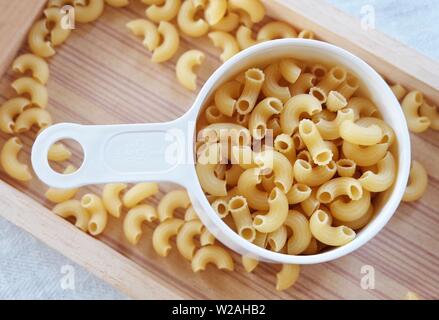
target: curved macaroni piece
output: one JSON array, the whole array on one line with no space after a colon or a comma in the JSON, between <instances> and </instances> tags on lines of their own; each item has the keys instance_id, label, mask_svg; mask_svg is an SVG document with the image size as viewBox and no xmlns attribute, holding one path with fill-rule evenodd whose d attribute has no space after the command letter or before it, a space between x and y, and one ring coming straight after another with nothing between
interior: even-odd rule
<instances>
[{"instance_id":1,"label":"curved macaroni piece","mask_svg":"<svg viewBox=\"0 0 439 320\"><path fill-rule=\"evenodd\" d=\"M232 164L231 168L226 171L225 174L225 178L228 186L232 186L232 187L237 185L240 176L244 171L244 170L240 165L236 164Z\"/></svg>"},{"instance_id":2,"label":"curved macaroni piece","mask_svg":"<svg viewBox=\"0 0 439 320\"><path fill-rule=\"evenodd\" d=\"M45 197L50 201L54 203L59 203L64 202L71 199L75 196L79 189L78 188L66 189L61 189L49 188L45 193ZM72 165L68 165L64 171L63 174L69 174L73 173L78 169Z\"/></svg>"},{"instance_id":3,"label":"curved macaroni piece","mask_svg":"<svg viewBox=\"0 0 439 320\"><path fill-rule=\"evenodd\" d=\"M178 60L176 66L176 72L177 78L182 85L189 90L194 91L196 90L196 83L197 77L193 70L194 67L202 64L205 58L204 53L198 50L189 50L182 55Z\"/></svg>"},{"instance_id":4,"label":"curved macaroni piece","mask_svg":"<svg viewBox=\"0 0 439 320\"><path fill-rule=\"evenodd\" d=\"M240 194L246 198L248 203L251 208L258 210L269 210L268 193L261 190L256 186L262 182L259 168L252 168L244 171L239 178L237 186Z\"/></svg>"},{"instance_id":5,"label":"curved macaroni piece","mask_svg":"<svg viewBox=\"0 0 439 320\"><path fill-rule=\"evenodd\" d=\"M126 24L126 26L134 35L139 36L144 38L143 44L149 51L153 51L159 46L160 42L160 35L157 28L155 24L145 19L137 19L133 20Z\"/></svg>"},{"instance_id":6,"label":"curved macaroni piece","mask_svg":"<svg viewBox=\"0 0 439 320\"><path fill-rule=\"evenodd\" d=\"M28 77L23 77L14 81L11 85L18 95L28 94L30 97L30 101L35 105L43 109L47 107L48 103L48 93L47 88L38 81L32 78Z\"/></svg>"},{"instance_id":7,"label":"curved macaroni piece","mask_svg":"<svg viewBox=\"0 0 439 320\"><path fill-rule=\"evenodd\" d=\"M295 149L298 151L308 151L306 150L302 150L306 147L303 141L298 132L296 132L296 133L292 135L292 137ZM310 158L308 159L311 161L313 161ZM298 154L297 157L298 159Z\"/></svg>"},{"instance_id":8,"label":"curved macaroni piece","mask_svg":"<svg viewBox=\"0 0 439 320\"><path fill-rule=\"evenodd\" d=\"M215 265L219 269L233 271L234 267L234 263L232 258L228 252L223 248L219 246L215 245L209 245L198 249L193 257L192 262L192 268L193 272L205 271L207 265L211 263Z\"/></svg>"},{"instance_id":9,"label":"curved macaroni piece","mask_svg":"<svg viewBox=\"0 0 439 320\"><path fill-rule=\"evenodd\" d=\"M197 220L199 219L198 215L192 205L187 208L187 209L184 216L184 220L187 222L188 221Z\"/></svg>"},{"instance_id":10,"label":"curved macaroni piece","mask_svg":"<svg viewBox=\"0 0 439 320\"><path fill-rule=\"evenodd\" d=\"M300 183L296 183L291 187L290 191L286 194L288 201L289 204L294 205L292 204L297 204L302 202L309 198L311 196L312 190L308 185Z\"/></svg>"},{"instance_id":11,"label":"curved macaroni piece","mask_svg":"<svg viewBox=\"0 0 439 320\"><path fill-rule=\"evenodd\" d=\"M163 5L159 6L154 4L147 8L145 13L148 18L152 21L158 23L165 21L170 21L176 17L180 9L181 4L181 0L165 0Z\"/></svg>"},{"instance_id":12,"label":"curved macaroni piece","mask_svg":"<svg viewBox=\"0 0 439 320\"><path fill-rule=\"evenodd\" d=\"M265 75L263 71L257 68L253 68L245 71L245 83L244 88L236 104L236 108L238 113L243 115L251 113L255 106L261 90L263 84L265 80Z\"/></svg>"},{"instance_id":13,"label":"curved macaroni piece","mask_svg":"<svg viewBox=\"0 0 439 320\"><path fill-rule=\"evenodd\" d=\"M325 140L335 140L340 138L340 134L339 130L340 126L343 121L349 120L354 121L354 111L348 108L337 110L337 115L335 119L331 121L326 120L322 118L318 118L315 124L321 136ZM361 124L358 121L357 124Z\"/></svg>"},{"instance_id":14,"label":"curved macaroni piece","mask_svg":"<svg viewBox=\"0 0 439 320\"><path fill-rule=\"evenodd\" d=\"M295 60L290 58L288 59L282 59L279 64L280 74L281 72L282 77L290 83L293 84L297 81L300 76L302 72L302 70Z\"/></svg>"},{"instance_id":15,"label":"curved macaroni piece","mask_svg":"<svg viewBox=\"0 0 439 320\"><path fill-rule=\"evenodd\" d=\"M284 22L278 21L273 21L275 22L270 22L264 25L259 31L257 35L257 41L267 41L276 39L287 38L296 38L297 34L296 30L288 24Z\"/></svg>"},{"instance_id":16,"label":"curved macaroni piece","mask_svg":"<svg viewBox=\"0 0 439 320\"><path fill-rule=\"evenodd\" d=\"M249 207L246 198L242 196L236 196L232 197L228 203L228 209L232 217L236 227L237 232L241 237L250 242L254 240L256 236L256 231L252 224L252 219Z\"/></svg>"},{"instance_id":17,"label":"curved macaroni piece","mask_svg":"<svg viewBox=\"0 0 439 320\"><path fill-rule=\"evenodd\" d=\"M206 120L208 124L219 123L230 122L231 118L224 115L223 115L215 105L212 105L206 108L204 113Z\"/></svg>"},{"instance_id":18,"label":"curved macaroni piece","mask_svg":"<svg viewBox=\"0 0 439 320\"><path fill-rule=\"evenodd\" d=\"M353 160L349 159L341 159L336 162L337 172L340 177L352 177L355 175L357 166L356 167L356 163Z\"/></svg>"},{"instance_id":19,"label":"curved macaroni piece","mask_svg":"<svg viewBox=\"0 0 439 320\"><path fill-rule=\"evenodd\" d=\"M274 63L266 67L264 71L266 79L262 87L262 91L266 97L276 97L284 103L288 101L291 97L290 91L287 86L281 86L280 83L282 76L280 72L278 63Z\"/></svg>"},{"instance_id":20,"label":"curved macaroni piece","mask_svg":"<svg viewBox=\"0 0 439 320\"><path fill-rule=\"evenodd\" d=\"M31 71L33 78L39 81L43 85L47 83L49 78L49 67L47 62L42 58L36 55L32 54L23 54L18 57L14 60L12 64L12 68L14 72L23 74L28 71Z\"/></svg>"},{"instance_id":21,"label":"curved macaroni piece","mask_svg":"<svg viewBox=\"0 0 439 320\"><path fill-rule=\"evenodd\" d=\"M267 237L267 241L268 245L272 251L278 252L282 250L284 248L287 241L287 231L286 227L283 225L274 231L269 233Z\"/></svg>"},{"instance_id":22,"label":"curved macaroni piece","mask_svg":"<svg viewBox=\"0 0 439 320\"><path fill-rule=\"evenodd\" d=\"M231 146L249 146L251 143L251 135L249 130L243 126L231 123L219 123L215 124L212 124L202 129L199 133L198 139L203 141L207 143L215 143L221 141L226 138L231 140Z\"/></svg>"},{"instance_id":23,"label":"curved macaroni piece","mask_svg":"<svg viewBox=\"0 0 439 320\"><path fill-rule=\"evenodd\" d=\"M329 204L330 212L334 218L340 221L347 222L351 222L362 218L368 211L371 204L371 195L367 190L363 190L363 194L361 198L357 200L352 200L347 202L342 199L338 199L333 202Z\"/></svg>"},{"instance_id":24,"label":"curved macaroni piece","mask_svg":"<svg viewBox=\"0 0 439 320\"><path fill-rule=\"evenodd\" d=\"M200 236L200 242L201 246L205 246L212 245L215 243L215 237L211 234L207 228L204 228Z\"/></svg>"},{"instance_id":25,"label":"curved macaroni piece","mask_svg":"<svg viewBox=\"0 0 439 320\"><path fill-rule=\"evenodd\" d=\"M188 260L192 260L196 249L196 246L194 241L194 237L201 234L203 229L203 224L198 220L191 220L193 221L185 222L180 229L177 235L176 242L177 248L179 252L184 258Z\"/></svg>"},{"instance_id":26,"label":"curved macaroni piece","mask_svg":"<svg viewBox=\"0 0 439 320\"><path fill-rule=\"evenodd\" d=\"M315 39L315 34L311 30L307 30L303 29L305 30L300 31L297 37L299 38L308 39L312 40Z\"/></svg>"},{"instance_id":27,"label":"curved macaroni piece","mask_svg":"<svg viewBox=\"0 0 439 320\"><path fill-rule=\"evenodd\" d=\"M413 159L410 172L409 183L406 189L402 199L403 201L407 202L419 200L424 194L427 188L428 184L428 176L427 172L423 166L417 161Z\"/></svg>"},{"instance_id":28,"label":"curved macaroni piece","mask_svg":"<svg viewBox=\"0 0 439 320\"><path fill-rule=\"evenodd\" d=\"M265 8L263 4L262 4L260 0L229 0L229 8L235 11L239 10L245 12L249 17L252 23L257 23L261 21L264 17L265 15Z\"/></svg>"},{"instance_id":29,"label":"curved macaroni piece","mask_svg":"<svg viewBox=\"0 0 439 320\"><path fill-rule=\"evenodd\" d=\"M372 124L366 127L353 122L352 120L345 120L340 124L339 131L341 137L346 141L355 144L359 145L368 146L375 145L381 142L383 138L383 130L377 124Z\"/></svg>"},{"instance_id":30,"label":"curved macaroni piece","mask_svg":"<svg viewBox=\"0 0 439 320\"><path fill-rule=\"evenodd\" d=\"M407 92L407 91L403 86L399 84L396 84L390 87L391 89L398 101L400 101L406 96Z\"/></svg>"},{"instance_id":31,"label":"curved macaroni piece","mask_svg":"<svg viewBox=\"0 0 439 320\"><path fill-rule=\"evenodd\" d=\"M312 87L314 87L317 82L317 79L315 75L311 73L302 73L293 85L292 83L289 88L292 96L294 96L302 94L308 94L308 93Z\"/></svg>"},{"instance_id":32,"label":"curved macaroni piece","mask_svg":"<svg viewBox=\"0 0 439 320\"><path fill-rule=\"evenodd\" d=\"M107 224L108 218L108 214L102 202L101 198L94 194L89 193L84 195L81 200L81 206L89 212L90 216L88 223L88 230L91 234L95 236L101 234L104 230Z\"/></svg>"},{"instance_id":33,"label":"curved macaroni piece","mask_svg":"<svg viewBox=\"0 0 439 320\"><path fill-rule=\"evenodd\" d=\"M267 150L260 153L256 153L254 157L254 161L260 168L262 172L273 172L274 176L274 183L276 187L280 189L283 193L287 193L290 189L292 185L293 181L293 167L289 160L282 154L276 151L271 150Z\"/></svg>"},{"instance_id":34,"label":"curved macaroni piece","mask_svg":"<svg viewBox=\"0 0 439 320\"><path fill-rule=\"evenodd\" d=\"M87 5L75 5L75 20L80 23L89 23L94 21L98 19L103 13L105 5L104 0L88 0L86 4Z\"/></svg>"},{"instance_id":35,"label":"curved macaroni piece","mask_svg":"<svg viewBox=\"0 0 439 320\"><path fill-rule=\"evenodd\" d=\"M310 95L306 94L301 94L295 96L290 99L285 103L284 108L280 116L280 120L281 126L283 132L289 135L293 135L294 132L299 125L300 119L300 115L303 113L307 113L310 117L322 111L322 106L320 102L314 97Z\"/></svg>"},{"instance_id":36,"label":"curved macaroni piece","mask_svg":"<svg viewBox=\"0 0 439 320\"><path fill-rule=\"evenodd\" d=\"M16 98L13 98L3 103L0 109L0 130L8 134L13 134L15 125L14 120L18 115L22 113L27 106L31 105L31 102L25 98L20 97Z\"/></svg>"},{"instance_id":37,"label":"curved macaroni piece","mask_svg":"<svg viewBox=\"0 0 439 320\"><path fill-rule=\"evenodd\" d=\"M144 183L139 183L135 185L124 194L123 198L123 202L124 206L128 208L132 208L147 198L151 197L159 192L159 188L157 183L151 182L146 182ZM113 186L118 190L122 185L117 185L117 184ZM114 193L118 191L113 190Z\"/></svg>"},{"instance_id":38,"label":"curved macaroni piece","mask_svg":"<svg viewBox=\"0 0 439 320\"><path fill-rule=\"evenodd\" d=\"M336 174L337 170L336 165L334 161L330 161L327 165L313 167L308 161L301 159L297 159L294 164L293 169L295 179L300 183L306 185L310 187L314 187L319 186L325 183L331 179Z\"/></svg>"},{"instance_id":39,"label":"curved macaroni piece","mask_svg":"<svg viewBox=\"0 0 439 320\"><path fill-rule=\"evenodd\" d=\"M214 31L207 34L210 39L215 47L219 47L222 51L220 57L223 62L227 61L229 59L240 51L239 45L237 41L231 34L221 31Z\"/></svg>"},{"instance_id":40,"label":"curved macaroni piece","mask_svg":"<svg viewBox=\"0 0 439 320\"><path fill-rule=\"evenodd\" d=\"M344 226L332 227L330 223L331 219L329 215L324 211L319 209L314 212L311 217L309 223L311 232L314 237L319 241L327 245L334 246L341 246L346 244L350 242L355 238L356 234L351 228Z\"/></svg>"},{"instance_id":41,"label":"curved macaroni piece","mask_svg":"<svg viewBox=\"0 0 439 320\"><path fill-rule=\"evenodd\" d=\"M173 190L165 195L160 201L157 209L158 211L158 215L160 222L173 218L174 211L178 208L182 208L187 209L191 204L189 197L186 190Z\"/></svg>"},{"instance_id":42,"label":"curved macaroni piece","mask_svg":"<svg viewBox=\"0 0 439 320\"><path fill-rule=\"evenodd\" d=\"M273 130L272 131L273 135L273 137L276 137L282 133L281 127L280 125L280 121L278 117L275 117L267 121L267 129Z\"/></svg>"},{"instance_id":43,"label":"curved macaroni piece","mask_svg":"<svg viewBox=\"0 0 439 320\"><path fill-rule=\"evenodd\" d=\"M426 117L430 120L430 125L431 129L435 130L439 130L439 113L436 106L430 105L425 102L424 102L421 106L419 110L421 116Z\"/></svg>"},{"instance_id":44,"label":"curved macaroni piece","mask_svg":"<svg viewBox=\"0 0 439 320\"><path fill-rule=\"evenodd\" d=\"M48 159L49 161L62 162L68 160L72 155L72 153L64 144L60 143L54 143L50 148L48 154Z\"/></svg>"},{"instance_id":45,"label":"curved macaroni piece","mask_svg":"<svg viewBox=\"0 0 439 320\"><path fill-rule=\"evenodd\" d=\"M293 255L298 255L307 249L310 244L312 237L311 231L310 230L308 218L298 211L290 210L287 217L285 221L285 226L292 230L292 234L288 240L287 246L287 250L288 254Z\"/></svg>"},{"instance_id":46,"label":"curved macaroni piece","mask_svg":"<svg viewBox=\"0 0 439 320\"><path fill-rule=\"evenodd\" d=\"M278 135L277 135L274 141L274 149L285 156L290 162L290 163L294 163L296 159L296 152L294 142L292 137L286 134L280 134Z\"/></svg>"},{"instance_id":47,"label":"curved macaroni piece","mask_svg":"<svg viewBox=\"0 0 439 320\"><path fill-rule=\"evenodd\" d=\"M345 141L343 141L342 149L344 156L352 160L359 166L370 166L375 164L385 156L387 152L389 147L389 143L380 143L375 145L369 146L361 146Z\"/></svg>"},{"instance_id":48,"label":"curved macaroni piece","mask_svg":"<svg viewBox=\"0 0 439 320\"><path fill-rule=\"evenodd\" d=\"M206 34L209 30L209 24L204 20L200 18L196 18L197 13L199 9L193 5L191 1L184 1L182 4L180 9L178 13L177 22L179 27L182 32L192 37L200 37Z\"/></svg>"},{"instance_id":49,"label":"curved macaroni piece","mask_svg":"<svg viewBox=\"0 0 439 320\"><path fill-rule=\"evenodd\" d=\"M88 224L90 217L89 212L82 207L80 200L68 200L58 204L54 207L52 211L60 217L65 218L74 217L76 221L75 222L75 226L82 230L82 231L87 232L88 228Z\"/></svg>"},{"instance_id":50,"label":"curved macaroni piece","mask_svg":"<svg viewBox=\"0 0 439 320\"><path fill-rule=\"evenodd\" d=\"M360 83L357 77L353 76L353 75L348 73L345 81L337 88L336 92L337 92L341 95L347 100L349 100L356 92L359 88L360 87Z\"/></svg>"},{"instance_id":51,"label":"curved macaroni piece","mask_svg":"<svg viewBox=\"0 0 439 320\"><path fill-rule=\"evenodd\" d=\"M227 0L210 0L207 2L207 6L205 6L204 13L205 20L207 21L209 25L214 25L220 22L225 16L227 12L228 5Z\"/></svg>"},{"instance_id":52,"label":"curved macaroni piece","mask_svg":"<svg viewBox=\"0 0 439 320\"><path fill-rule=\"evenodd\" d=\"M157 254L163 257L166 257L171 249L170 240L171 237L176 236L179 232L184 223L182 219L171 218L161 223L154 229L152 237L152 241L153 247Z\"/></svg>"},{"instance_id":53,"label":"curved macaroni piece","mask_svg":"<svg viewBox=\"0 0 439 320\"><path fill-rule=\"evenodd\" d=\"M370 222L374 215L374 209L372 204L370 204L368 209L366 213L362 215L359 219L351 221L339 221L341 220L334 219L334 226L345 226L350 228L354 230L358 230L362 228L368 224Z\"/></svg>"},{"instance_id":54,"label":"curved macaroni piece","mask_svg":"<svg viewBox=\"0 0 439 320\"><path fill-rule=\"evenodd\" d=\"M142 204L137 206L130 209L124 219L123 226L124 235L129 242L134 245L138 244L142 236L142 226L143 222L151 222L156 221L158 217L156 209L152 205Z\"/></svg>"},{"instance_id":55,"label":"curved macaroni piece","mask_svg":"<svg viewBox=\"0 0 439 320\"><path fill-rule=\"evenodd\" d=\"M215 97L214 98L216 106L220 112L224 115L229 117L233 116L236 106L237 99L240 97L242 85L237 81L233 80L224 84L219 87L215 93Z\"/></svg>"},{"instance_id":56,"label":"curved macaroni piece","mask_svg":"<svg viewBox=\"0 0 439 320\"><path fill-rule=\"evenodd\" d=\"M231 32L235 30L239 25L240 21L240 16L236 13L229 11L228 11L226 15L217 23L211 26L211 29L216 31Z\"/></svg>"},{"instance_id":57,"label":"curved macaroni piece","mask_svg":"<svg viewBox=\"0 0 439 320\"><path fill-rule=\"evenodd\" d=\"M253 258L249 256L242 256L241 259L242 264L246 272L250 273L254 271L254 269L258 266L259 262L258 260Z\"/></svg>"},{"instance_id":58,"label":"curved macaroni piece","mask_svg":"<svg viewBox=\"0 0 439 320\"><path fill-rule=\"evenodd\" d=\"M401 104L404 113L406 118L407 124L411 132L420 133L426 131L430 127L431 123L430 119L425 116L420 116L419 113L421 107L424 103L424 98L422 93L418 91L413 91L406 95Z\"/></svg>"},{"instance_id":59,"label":"curved macaroni piece","mask_svg":"<svg viewBox=\"0 0 439 320\"><path fill-rule=\"evenodd\" d=\"M317 254L319 251L320 250L318 242L315 238L312 238L310 243L307 249L302 252L302 255L310 255Z\"/></svg>"},{"instance_id":60,"label":"curved macaroni piece","mask_svg":"<svg viewBox=\"0 0 439 320\"><path fill-rule=\"evenodd\" d=\"M282 267L281 271L276 274L277 281L276 286L276 290L278 291L282 291L287 289L294 285L298 278L299 278L300 272L300 265L284 264Z\"/></svg>"},{"instance_id":61,"label":"curved macaroni piece","mask_svg":"<svg viewBox=\"0 0 439 320\"><path fill-rule=\"evenodd\" d=\"M111 6L114 7L118 8L128 6L129 4L129 0L105 0L106 3Z\"/></svg>"},{"instance_id":62,"label":"curved macaroni piece","mask_svg":"<svg viewBox=\"0 0 439 320\"><path fill-rule=\"evenodd\" d=\"M343 67L335 66L330 69L323 78L319 81L315 87L311 89L310 94L312 94L323 103L327 101L327 98L330 91L335 90L339 86L345 81L347 76L347 72Z\"/></svg>"},{"instance_id":63,"label":"curved macaroni piece","mask_svg":"<svg viewBox=\"0 0 439 320\"><path fill-rule=\"evenodd\" d=\"M267 122L272 116L277 115L281 113L283 109L283 104L279 99L272 97L268 97L263 100L257 104L250 116L249 121L248 127L253 137L257 140L262 140L266 136L267 132ZM238 112L240 100L238 100Z\"/></svg>"},{"instance_id":64,"label":"curved macaroni piece","mask_svg":"<svg viewBox=\"0 0 439 320\"><path fill-rule=\"evenodd\" d=\"M349 99L347 107L348 108L352 109L354 112L355 116L354 120L357 120L362 117L371 117L377 115L378 110L377 109L373 102L366 98L360 97L354 97L350 99Z\"/></svg>"},{"instance_id":65,"label":"curved macaroni piece","mask_svg":"<svg viewBox=\"0 0 439 320\"><path fill-rule=\"evenodd\" d=\"M270 191L276 187L276 186L274 182L274 175L272 171L271 172L265 175L262 175L262 180L261 184L264 190L268 192L272 192Z\"/></svg>"},{"instance_id":66,"label":"curved macaroni piece","mask_svg":"<svg viewBox=\"0 0 439 320\"><path fill-rule=\"evenodd\" d=\"M51 125L52 125L52 118L49 112L43 109L37 108L31 108L24 111L19 115L15 121L14 128L15 133L22 133L30 130L33 125L37 125L41 129L43 129Z\"/></svg>"},{"instance_id":67,"label":"curved macaroni piece","mask_svg":"<svg viewBox=\"0 0 439 320\"><path fill-rule=\"evenodd\" d=\"M196 163L196 170L199 180L200 184L205 192L211 195L216 196L226 196L227 194L226 181L221 179L217 178L215 174L215 170L216 164L206 164Z\"/></svg>"},{"instance_id":68,"label":"curved macaroni piece","mask_svg":"<svg viewBox=\"0 0 439 320\"><path fill-rule=\"evenodd\" d=\"M12 137L5 143L0 153L0 161L3 168L6 173L11 177L17 180L22 181L28 181L32 179L32 175L27 165L20 162L19 163L18 156L19 153L23 147L21 140L17 137Z\"/></svg>"},{"instance_id":69,"label":"curved macaroni piece","mask_svg":"<svg viewBox=\"0 0 439 320\"><path fill-rule=\"evenodd\" d=\"M288 200L285 194L278 188L274 188L271 192L268 199L269 206L269 210L267 214L263 215L259 214L254 217L253 224L254 227L257 231L267 233L274 231L284 224L287 218L288 212Z\"/></svg>"},{"instance_id":70,"label":"curved macaroni piece","mask_svg":"<svg viewBox=\"0 0 439 320\"><path fill-rule=\"evenodd\" d=\"M178 49L180 44L180 39L178 31L176 27L172 24L166 21L161 21L158 28L158 33L162 36L163 40L161 44L158 47L154 49L153 54L151 60L153 62L159 63L164 62L170 59L174 56Z\"/></svg>"},{"instance_id":71,"label":"curved macaroni piece","mask_svg":"<svg viewBox=\"0 0 439 320\"><path fill-rule=\"evenodd\" d=\"M102 196L103 202L105 207L109 214L116 218L120 217L122 209L122 202L120 199L120 193L127 188L127 184L117 183L112 184L106 184L103 189Z\"/></svg>"},{"instance_id":72,"label":"curved macaroni piece","mask_svg":"<svg viewBox=\"0 0 439 320\"><path fill-rule=\"evenodd\" d=\"M259 43L260 41L257 40L253 38L251 29L243 25L238 28L238 29L236 33L236 38L240 48L242 50L246 49L250 47Z\"/></svg>"},{"instance_id":73,"label":"curved macaroni piece","mask_svg":"<svg viewBox=\"0 0 439 320\"><path fill-rule=\"evenodd\" d=\"M312 65L310 70L313 75L319 80L320 80L323 78L324 78L328 71L327 67L319 63L315 63L317 64Z\"/></svg>"},{"instance_id":74,"label":"curved macaroni piece","mask_svg":"<svg viewBox=\"0 0 439 320\"><path fill-rule=\"evenodd\" d=\"M326 204L332 202L336 198L343 195L347 195L351 200L359 200L363 195L363 190L362 185L359 180L349 177L338 177L327 182L320 186L317 192L316 196L319 202Z\"/></svg>"},{"instance_id":75,"label":"curved macaroni piece","mask_svg":"<svg viewBox=\"0 0 439 320\"><path fill-rule=\"evenodd\" d=\"M137 244L140 239L142 233L141 226L144 221L152 222L157 220L158 216L156 209L152 206L145 204L140 204L130 209L127 214L124 220L124 232L127 239L133 244Z\"/></svg>"},{"instance_id":76,"label":"curved macaroni piece","mask_svg":"<svg viewBox=\"0 0 439 320\"><path fill-rule=\"evenodd\" d=\"M387 152L383 159L379 160L377 164L378 172L366 171L358 180L361 184L364 189L373 192L381 192L386 190L391 187L395 179L396 175L396 165L395 160L391 152Z\"/></svg>"},{"instance_id":77,"label":"curved macaroni piece","mask_svg":"<svg viewBox=\"0 0 439 320\"><path fill-rule=\"evenodd\" d=\"M46 40L47 35L48 36L50 32L47 27L46 23L46 19L42 19L34 23L34 24L30 30L28 36L28 44L31 50L34 54L43 58L47 58L53 56L56 52L51 42Z\"/></svg>"},{"instance_id":78,"label":"curved macaroni piece","mask_svg":"<svg viewBox=\"0 0 439 320\"><path fill-rule=\"evenodd\" d=\"M239 14L238 14L234 12L228 11L224 17L219 21L215 24L210 26L212 30L218 31L231 32L236 29L239 25L239 21L240 19Z\"/></svg>"},{"instance_id":79,"label":"curved macaroni piece","mask_svg":"<svg viewBox=\"0 0 439 320\"><path fill-rule=\"evenodd\" d=\"M307 199L300 203L300 206L304 213L309 217L320 207L320 201L316 198L317 188L313 189L311 194Z\"/></svg>"},{"instance_id":80,"label":"curved macaroni piece","mask_svg":"<svg viewBox=\"0 0 439 320\"><path fill-rule=\"evenodd\" d=\"M50 41L53 46L58 46L65 42L69 36L71 32L71 28L64 28L61 24L62 19L64 15L59 8L52 7L44 10L44 14L46 18L46 24L48 23L53 25L50 31Z\"/></svg>"},{"instance_id":81,"label":"curved macaroni piece","mask_svg":"<svg viewBox=\"0 0 439 320\"><path fill-rule=\"evenodd\" d=\"M380 127L383 133L383 139L379 142L382 143L387 143L390 145L392 145L395 139L395 134L393 129L383 120L378 118L372 117L363 117L356 121L356 124L363 126L365 126L376 125Z\"/></svg>"},{"instance_id":82,"label":"curved macaroni piece","mask_svg":"<svg viewBox=\"0 0 439 320\"><path fill-rule=\"evenodd\" d=\"M328 146L323 140L316 125L312 121L308 119L302 119L299 124L299 133L303 141L307 147L312 157L314 163L318 165L323 166L328 164L332 161L333 155L332 151Z\"/></svg>"}]
</instances>

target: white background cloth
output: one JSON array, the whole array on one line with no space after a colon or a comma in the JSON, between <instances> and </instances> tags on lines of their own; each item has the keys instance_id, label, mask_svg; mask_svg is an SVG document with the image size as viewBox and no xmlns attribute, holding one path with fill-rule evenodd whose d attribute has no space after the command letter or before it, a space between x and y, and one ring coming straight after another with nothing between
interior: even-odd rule
<instances>
[{"instance_id":1,"label":"white background cloth","mask_svg":"<svg viewBox=\"0 0 439 320\"><path fill-rule=\"evenodd\" d=\"M0 217L0 299L127 299L124 295L53 250ZM361 17L361 8L365 5L372 5L375 9L377 29L384 32L430 57L439 61L439 0L327 0L331 3L357 17ZM75 290L63 290L61 283L63 276L61 269L67 265L74 267Z\"/></svg>"}]
</instances>

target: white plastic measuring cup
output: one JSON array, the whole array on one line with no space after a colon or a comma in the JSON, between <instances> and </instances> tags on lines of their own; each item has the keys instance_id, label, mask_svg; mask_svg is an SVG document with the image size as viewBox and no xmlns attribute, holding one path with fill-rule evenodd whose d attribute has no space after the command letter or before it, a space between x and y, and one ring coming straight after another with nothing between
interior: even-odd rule
<instances>
[{"instance_id":1,"label":"white plastic measuring cup","mask_svg":"<svg viewBox=\"0 0 439 320\"><path fill-rule=\"evenodd\" d=\"M122 182L168 181L182 185L187 189L194 206L202 221L219 241L242 255L246 254L263 261L276 263L305 264L319 263L332 260L348 254L363 245L377 234L392 216L401 200L407 183L410 166L410 141L405 119L398 102L386 83L372 68L359 58L342 49L324 42L300 39L282 39L259 44L241 52L223 64L207 81L189 111L179 119L165 123L124 125L86 126L74 124L57 124L43 131L36 140L32 152L32 162L34 170L41 180L52 187L66 188L95 184ZM394 149L398 165L397 177L392 189L380 196L375 206L377 212L375 218L366 227L361 230L353 241L344 246L314 255L304 256L294 256L273 252L259 247L243 239L226 225L211 208L199 184L194 164L195 129L194 124L201 109L218 87L223 83L246 69L285 57L293 57L298 59L319 61L324 63L342 65L359 78L363 86L368 92L370 98L377 106L385 121L394 129L397 139ZM63 139L74 139L82 146L84 154L84 162L77 172L67 175L60 174L52 170L46 158L51 144ZM177 146L176 153L181 155L180 161L170 161L169 152ZM171 131L185 132L185 139L175 140Z\"/></svg>"}]
</instances>

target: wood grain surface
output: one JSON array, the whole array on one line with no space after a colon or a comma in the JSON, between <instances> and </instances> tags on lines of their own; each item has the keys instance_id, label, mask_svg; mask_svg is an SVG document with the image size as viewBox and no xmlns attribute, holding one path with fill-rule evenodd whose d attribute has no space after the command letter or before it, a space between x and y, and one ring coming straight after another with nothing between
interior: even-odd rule
<instances>
[{"instance_id":1,"label":"wood grain surface","mask_svg":"<svg viewBox=\"0 0 439 320\"><path fill-rule=\"evenodd\" d=\"M28 30L37 16L40 15L41 10L44 6L46 0L22 0L18 1L0 0L0 76L2 76L4 72L9 66L17 51L20 47L24 38Z\"/></svg>"},{"instance_id":2,"label":"wood grain surface","mask_svg":"<svg viewBox=\"0 0 439 320\"><path fill-rule=\"evenodd\" d=\"M236 272L223 272L210 267L205 273L193 274L189 265L174 248L168 258L161 258L153 251L151 243L152 225L145 226L143 239L135 248L125 240L122 229L122 220L111 218L104 234L95 239L83 233L48 210L53 206L42 197L46 187L36 179L26 184L15 182L2 172L0 186L0 214L134 298L261 299L402 299L409 289L428 299L439 298L439 196L439 152L438 133L430 130L422 135L412 135L414 157L425 165L429 172L430 184L424 199L415 203L402 204L388 225L370 242L350 255L329 263L302 267L301 277L295 286L284 292L275 291L275 275L281 266L261 264L252 275L245 272L238 256L234 255ZM183 114L191 105L196 94L187 91L175 81L175 63L178 56L163 65L153 64L140 41L129 33L124 25L131 19L142 17L144 6L135 1L130 7L122 9L106 8L104 16L96 23L79 26L50 62L51 76L48 85L50 98L49 109L56 122L74 122L84 124L105 124L151 122L171 120ZM200 49L206 53L206 60L199 72L198 83L200 87L220 63L218 59L219 51L212 46L207 38L193 39L184 38L178 54L190 49ZM375 290L361 289L361 268L367 264L375 268ZM9 71L0 82L0 103L14 95L9 85L15 77ZM29 153L36 132L19 135L26 145L23 160L29 162ZM386 77L399 72L404 75L404 84L410 86L423 80L408 78L409 71L401 67L401 71L387 69ZM299 27L308 20L290 19L290 23ZM275 0L272 5L272 14L282 14ZM340 12L334 21L350 21ZM89 190L100 191L98 186L81 190L77 197ZM0 132L0 146L9 137ZM177 186L162 184L162 192ZM323 40L327 33L316 26ZM299 1L285 0L295 7ZM159 196L150 201L156 204ZM374 64L380 62L374 55ZM301 13L311 17L311 12ZM363 40L359 34L357 43Z\"/></svg>"}]
</instances>

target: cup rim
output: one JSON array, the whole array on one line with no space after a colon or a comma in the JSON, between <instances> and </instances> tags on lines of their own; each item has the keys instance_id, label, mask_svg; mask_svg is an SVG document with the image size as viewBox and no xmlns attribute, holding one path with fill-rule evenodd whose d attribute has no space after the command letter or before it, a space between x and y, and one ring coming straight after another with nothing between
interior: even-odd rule
<instances>
[{"instance_id":1,"label":"cup rim","mask_svg":"<svg viewBox=\"0 0 439 320\"><path fill-rule=\"evenodd\" d=\"M278 47L288 47L292 49L299 47L308 48L338 55L344 60L349 61L349 68L356 72L360 78L372 78L376 81L380 88L377 92L388 100L392 101L391 105L377 106L379 111L385 108L391 108L397 123L402 126L399 130L395 130L399 147L397 153L397 175L390 195L381 209L368 224L368 228L361 231L354 240L343 246L333 248L325 252L312 255L291 255L275 252L258 246L245 240L229 227L212 209L202 189L195 171L195 165L193 171L196 183L190 184L190 193L194 203L198 203L202 212L200 218L218 239L222 243L241 254L253 256L265 262L289 264L312 264L321 263L337 259L356 250L365 244L378 234L394 214L403 196L408 180L410 168L411 150L409 133L405 118L399 103L388 85L377 72L362 59L342 48L322 41L303 39L280 39L266 42L253 46L239 53L228 60L214 72L205 84L198 95L192 108L188 113L194 118L198 120L198 115L215 86L224 79L224 75L247 59L262 52Z\"/></svg>"}]
</instances>

